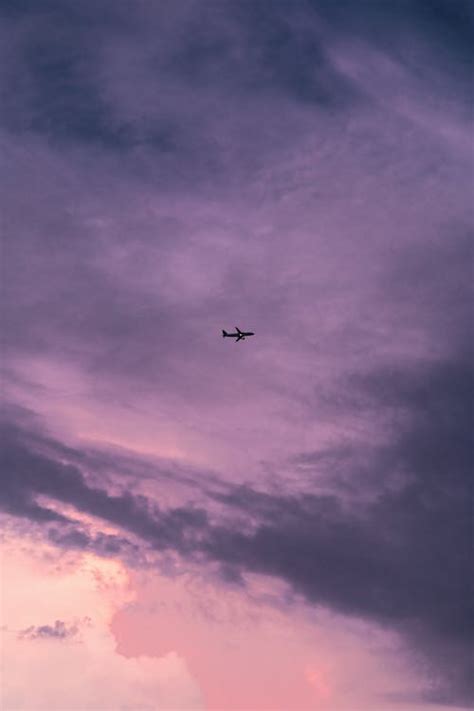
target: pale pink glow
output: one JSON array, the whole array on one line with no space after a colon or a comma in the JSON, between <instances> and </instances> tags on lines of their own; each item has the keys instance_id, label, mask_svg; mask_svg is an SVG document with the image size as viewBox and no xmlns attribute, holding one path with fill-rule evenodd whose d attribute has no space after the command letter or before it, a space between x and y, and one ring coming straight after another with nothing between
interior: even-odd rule
<instances>
[{"instance_id":1,"label":"pale pink glow","mask_svg":"<svg viewBox=\"0 0 474 711\"><path fill-rule=\"evenodd\" d=\"M326 701L324 702L329 705L329 701L332 695L331 687L329 681L329 676L324 667L319 667L311 665L308 665L305 670L305 675L308 682L316 691L320 699Z\"/></svg>"},{"instance_id":2,"label":"pale pink glow","mask_svg":"<svg viewBox=\"0 0 474 711\"><path fill-rule=\"evenodd\" d=\"M2 572L9 584L2 587L2 645L1 650L2 672L2 708L6 710L21 709L25 711L78 709L147 708L156 711L179 709L186 711L203 708L199 690L188 671L184 660L172 651L159 658L127 659L117 653L114 640L108 629L110 619L117 609L133 600L126 569L119 561L108 561L89 555L77 555L67 567L57 554L48 562L54 551L40 544L32 553L18 553L18 541L12 540L2 548ZM30 627L53 626L56 619L64 621L67 627L74 627L78 630L70 639L38 638L19 638L19 632Z\"/></svg>"},{"instance_id":3,"label":"pale pink glow","mask_svg":"<svg viewBox=\"0 0 474 711\"><path fill-rule=\"evenodd\" d=\"M124 533L122 528L105 523L100 517L84 513L78 510L75 506L57 502L57 501L48 497L41 495L36 498L36 503L68 518L75 523L84 524L92 535L100 532L106 534L111 534Z\"/></svg>"},{"instance_id":4,"label":"pale pink glow","mask_svg":"<svg viewBox=\"0 0 474 711\"><path fill-rule=\"evenodd\" d=\"M284 593L279 584L256 574L247 578L248 591L218 586L185 572L173 579L129 570L122 563L88 554L69 555L69 562L52 547L41 544L32 549L11 538L2 550L2 571L10 583L3 590L2 604L4 700L26 711L51 708L62 711L73 690L79 705L70 708L94 708L98 695L107 694L107 699L124 698L149 700L156 711L174 709L228 711L342 711L429 711L425 704L391 704L376 697L382 692L417 692L418 681L398 658L398 642L375 628L321 611L316 614L304 606L283 608L276 603ZM17 633L31 625L52 624L56 618L79 627L79 635L68 641L16 640ZM52 661L61 674L62 684L46 685L42 683ZM86 687L77 679L77 664L85 671ZM23 695L26 678L30 696Z\"/></svg>"},{"instance_id":5,"label":"pale pink glow","mask_svg":"<svg viewBox=\"0 0 474 711\"><path fill-rule=\"evenodd\" d=\"M115 403L110 392L97 389L97 385L92 378L81 370L80 366L41 358L20 359L15 365L15 373L20 380L8 388L19 402L47 416L52 431L86 443L126 447L141 454L184 460L191 458L191 453L178 443L184 439L158 406L153 411L153 421L150 420L150 413L128 408L127 403ZM36 385L32 390L31 381Z\"/></svg>"},{"instance_id":6,"label":"pale pink glow","mask_svg":"<svg viewBox=\"0 0 474 711\"><path fill-rule=\"evenodd\" d=\"M393 705L381 696L389 690L396 692L417 691L420 681L399 658L399 641L381 630L321 611L315 615L303 606L282 609L266 601L273 586L271 580L254 577L248 595L230 588L216 589L211 585L185 574L172 580L131 573L135 595L134 603L115 613L111 627L120 653L133 658L143 654L161 657L174 649L185 661L201 689L207 708L216 711L292 710L297 711L387 711L395 707L407 711L423 711L424 705L407 706Z\"/></svg>"}]
</instances>

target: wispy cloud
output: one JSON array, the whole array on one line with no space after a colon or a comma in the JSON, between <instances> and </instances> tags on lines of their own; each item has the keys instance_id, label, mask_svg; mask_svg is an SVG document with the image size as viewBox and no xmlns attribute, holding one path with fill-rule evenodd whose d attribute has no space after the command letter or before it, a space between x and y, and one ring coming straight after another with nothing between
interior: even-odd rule
<instances>
[{"instance_id":1,"label":"wispy cloud","mask_svg":"<svg viewBox=\"0 0 474 711\"><path fill-rule=\"evenodd\" d=\"M64 640L74 638L78 633L79 629L77 625L66 626L66 623L60 620L56 620L54 625L43 625L35 626L33 625L23 630L18 633L18 638L27 640L50 639Z\"/></svg>"}]
</instances>

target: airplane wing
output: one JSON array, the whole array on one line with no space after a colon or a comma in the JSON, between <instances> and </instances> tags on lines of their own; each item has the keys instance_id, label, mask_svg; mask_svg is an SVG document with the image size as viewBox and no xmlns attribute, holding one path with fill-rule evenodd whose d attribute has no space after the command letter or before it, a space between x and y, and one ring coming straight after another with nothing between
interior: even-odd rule
<instances>
[{"instance_id":1,"label":"airplane wing","mask_svg":"<svg viewBox=\"0 0 474 711\"><path fill-rule=\"evenodd\" d=\"M235 340L235 342L237 342L243 339L243 335L242 337L240 330L238 336Z\"/></svg>"},{"instance_id":2,"label":"airplane wing","mask_svg":"<svg viewBox=\"0 0 474 711\"><path fill-rule=\"evenodd\" d=\"M236 330L239 335L242 333L240 329L236 326Z\"/></svg>"}]
</instances>

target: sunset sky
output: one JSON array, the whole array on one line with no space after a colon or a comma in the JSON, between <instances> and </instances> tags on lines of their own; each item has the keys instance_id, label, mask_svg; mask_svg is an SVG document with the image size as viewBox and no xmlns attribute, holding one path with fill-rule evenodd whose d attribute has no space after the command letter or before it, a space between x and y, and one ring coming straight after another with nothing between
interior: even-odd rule
<instances>
[{"instance_id":1,"label":"sunset sky","mask_svg":"<svg viewBox=\"0 0 474 711\"><path fill-rule=\"evenodd\" d=\"M472 441L474 378L472 352L473 2L460 0L0 0L1 163L3 376L1 513L1 709L32 711L450 711L471 707L472 602ZM220 334L237 326L256 335L238 343Z\"/></svg>"}]
</instances>

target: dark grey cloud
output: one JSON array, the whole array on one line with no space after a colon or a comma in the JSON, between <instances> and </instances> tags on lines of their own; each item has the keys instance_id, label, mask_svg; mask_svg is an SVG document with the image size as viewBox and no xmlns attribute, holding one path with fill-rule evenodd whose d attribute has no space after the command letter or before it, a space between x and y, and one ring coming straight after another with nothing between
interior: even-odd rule
<instances>
[{"instance_id":1,"label":"dark grey cloud","mask_svg":"<svg viewBox=\"0 0 474 711\"><path fill-rule=\"evenodd\" d=\"M100 35L102 13L100 8L95 17L87 16L87 2L83 12L75 12L72 4L49 2L39 5L32 3L11 4L7 2L2 4L3 13L7 20L10 37L10 51L4 71L2 116L4 124L8 129L17 133L32 131L47 135L50 139L59 141L66 136L72 139L99 141L107 145L119 147L126 139L124 128L115 127L111 124L106 107L99 93L94 77L97 67L97 46Z\"/></svg>"},{"instance_id":2,"label":"dark grey cloud","mask_svg":"<svg viewBox=\"0 0 474 711\"><path fill-rule=\"evenodd\" d=\"M194 560L205 558L221 565L223 579L241 583L246 571L283 578L310 602L396 629L429 660L436 678L425 697L434 701L468 703L472 693L470 682L471 645L474 623L472 599L472 484L474 373L470 359L461 354L456 360L424 364L418 368L391 373L379 372L353 380L355 407L402 413L386 444L353 446L354 461L367 463L352 473L359 479L354 485L373 493L362 505L344 498L344 489L331 494L285 495L244 486L222 486L219 492L209 486L211 500L223 507L218 519L208 513L209 506L198 508L187 505L165 510L148 498L126 492L117 495L89 485L81 469L32 450L27 431L9 428L4 465L6 487L2 488L3 507L11 514L41 520L32 507L40 493L116 525L159 551L171 550ZM61 546L87 547L90 539L61 520L50 522L45 521L56 532L48 536ZM330 467L337 480L338 466L351 468L346 449L339 458L309 453L300 457L306 466L321 467ZM101 542L96 540L95 549L112 555L125 551L125 539L109 535Z\"/></svg>"},{"instance_id":3,"label":"dark grey cloud","mask_svg":"<svg viewBox=\"0 0 474 711\"><path fill-rule=\"evenodd\" d=\"M357 99L357 91L335 70L326 54L323 38L318 31L317 18L305 2L247 3L233 2L227 4L224 9L220 3L210 3L199 15L190 26L189 43L174 56L176 72L188 79L205 85L218 79L220 83L225 81L244 97L244 91L251 95L255 92L281 92L299 101L327 109L334 109Z\"/></svg>"},{"instance_id":4,"label":"dark grey cloud","mask_svg":"<svg viewBox=\"0 0 474 711\"><path fill-rule=\"evenodd\" d=\"M46 537L49 542L65 550L87 551L103 557L120 557L132 566L144 565L145 560L140 546L132 542L125 537L101 532L95 534L90 532L89 528L72 520L69 520L60 526L51 525L47 528Z\"/></svg>"},{"instance_id":5,"label":"dark grey cloud","mask_svg":"<svg viewBox=\"0 0 474 711\"><path fill-rule=\"evenodd\" d=\"M79 5L67 2L3 4L3 13L9 23L10 41L9 59L4 70L4 126L16 133L31 131L47 136L53 142L72 141L96 144L120 151L131 150L142 144L161 153L176 153L189 167L196 161L214 166L219 159L215 151L215 142L202 124L202 111L219 102L233 106L236 99L245 103L263 92L282 92L292 99L324 106L334 106L353 93L348 84L330 64L304 3L252 7L246 3L182 3L178 8L169 3L154 5L130 3L94 3L87 1ZM135 104L141 100L131 92L125 113L117 112L103 82L104 71L111 71L113 80L122 81L123 65L107 67L105 53L113 43L121 43L131 59L140 56L142 42L149 50L143 56L143 70L137 80L142 84L143 96L154 95L154 106L147 119ZM204 104L195 96L197 88L211 97ZM186 103L193 119L187 120ZM170 27L174 30L173 42L169 36Z\"/></svg>"},{"instance_id":6,"label":"dark grey cloud","mask_svg":"<svg viewBox=\"0 0 474 711\"><path fill-rule=\"evenodd\" d=\"M329 3L306 0L250 3L245 2L163 3L98 3L86 2L2 3L2 10L8 26L8 47L3 75L3 119L5 127L17 134L32 132L48 137L51 143L75 142L133 154L143 169L147 161L140 147L157 154L161 166L154 172L175 180L196 179L225 171L239 154L256 168L255 146L243 114L249 114L260 144L264 141L275 149L286 137L287 120L279 123L273 111L262 111L262 99L282 100L333 113L358 104L365 92L336 68L327 50L333 37L362 37L396 53L400 31L409 27L417 42L431 27L442 49L452 47L468 33L469 22L465 21L462 3L377 3ZM437 51L434 58L444 64L444 53ZM410 62L408 53L396 59Z\"/></svg>"},{"instance_id":7,"label":"dark grey cloud","mask_svg":"<svg viewBox=\"0 0 474 711\"><path fill-rule=\"evenodd\" d=\"M376 489L377 497L351 510L335 496L282 497L256 492L248 486L225 495L225 503L248 512L260 522L252 535L223 529L209 541L211 556L237 566L286 578L312 602L333 607L348 614L374 619L400 630L429 656L444 681L434 684L426 696L432 701L468 703L472 698L472 636L474 629L473 586L473 493L472 488L474 376L471 359L466 356L456 361L422 365L418 370L375 374L357 383L363 396L356 401L359 408L374 406L379 414L391 409L402 413L393 439L383 447L370 447L362 453L353 448L354 462L366 461L366 465L353 470L344 450L340 459L319 457L314 453L301 458L307 466L313 464L316 473L327 465L336 476L338 463L358 478L353 487Z\"/></svg>"},{"instance_id":8,"label":"dark grey cloud","mask_svg":"<svg viewBox=\"0 0 474 711\"><path fill-rule=\"evenodd\" d=\"M2 468L5 473L1 496L1 506L8 513L19 516L30 516L35 521L62 521L70 525L71 520L57 514L46 506L36 505L34 496L46 496L55 501L72 505L80 511L96 516L128 530L160 549L172 548L184 552L195 549L195 544L188 541L189 533L198 531L206 527L207 515L203 510L184 507L161 511L158 505L150 501L146 497L126 492L120 495L112 495L103 489L89 486L79 468L33 450L25 441L25 433L12 426L5 426L2 433L4 444L2 456ZM103 537L94 543L97 547L115 554L122 543L117 537ZM67 536L72 535L76 547L88 544L88 538L82 532L68 531ZM68 538L62 537L61 543L67 542Z\"/></svg>"},{"instance_id":9,"label":"dark grey cloud","mask_svg":"<svg viewBox=\"0 0 474 711\"><path fill-rule=\"evenodd\" d=\"M156 49L150 60L155 72L148 79L160 85L167 73L186 84L221 90L225 85L235 92L283 91L296 100L333 108L356 97L357 91L333 68L325 50L328 29L341 35L360 36L396 53L401 31L429 40L440 64L452 55L469 72L472 60L473 17L472 4L465 0L421 0L386 3L316 0L263 0L257 3L237 1L223 4L214 0L202 3L182 2L178 8L167 2L154 5L129 2L96 4L87 0L79 4L50 0L39 5L33 2L2 2L1 11L8 21L19 24L24 29L18 50L21 62L9 85L11 95L20 95L25 89L31 115L29 119L32 130L83 140L94 140L119 148L134 146L141 138L134 123L115 124L97 78L101 67L101 49L109 38L127 39L136 44L152 30ZM174 122L150 125L146 141L166 149L166 130L173 145L180 139L176 118ZM179 23L179 30L170 44L167 33ZM411 60L408 52L401 60Z\"/></svg>"},{"instance_id":10,"label":"dark grey cloud","mask_svg":"<svg viewBox=\"0 0 474 711\"><path fill-rule=\"evenodd\" d=\"M429 246L414 243L406 246L400 251L395 250L383 278L383 282L387 303L391 303L397 321L392 321L388 313L386 324L394 328L401 322L414 324L422 312L424 326L438 341L443 340L450 350L458 344L461 349L472 348L472 334L470 326L472 318L472 267L474 255L474 237L472 226L460 220L452 219L450 224L442 225L437 236L433 238Z\"/></svg>"},{"instance_id":11,"label":"dark grey cloud","mask_svg":"<svg viewBox=\"0 0 474 711\"><path fill-rule=\"evenodd\" d=\"M365 0L355 3L350 0L345 0L335 3L330 0L309 0L309 5L318 12L338 31L357 37L361 37L382 48L396 53L403 62L410 63L416 56L410 51L400 52L400 36L423 38L433 53L433 59L438 68L443 67L449 72L451 80L456 82L460 80L469 81L469 76L472 69L472 47L474 36L474 12L472 3L468 0L399 0L390 3ZM429 71L429 67L424 67L423 71Z\"/></svg>"},{"instance_id":12,"label":"dark grey cloud","mask_svg":"<svg viewBox=\"0 0 474 711\"><path fill-rule=\"evenodd\" d=\"M79 629L77 625L73 625L69 626L64 622L60 620L56 620L54 625L43 625L35 626L33 625L23 630L18 633L18 638L22 640L64 640L71 639L77 636Z\"/></svg>"}]
</instances>

